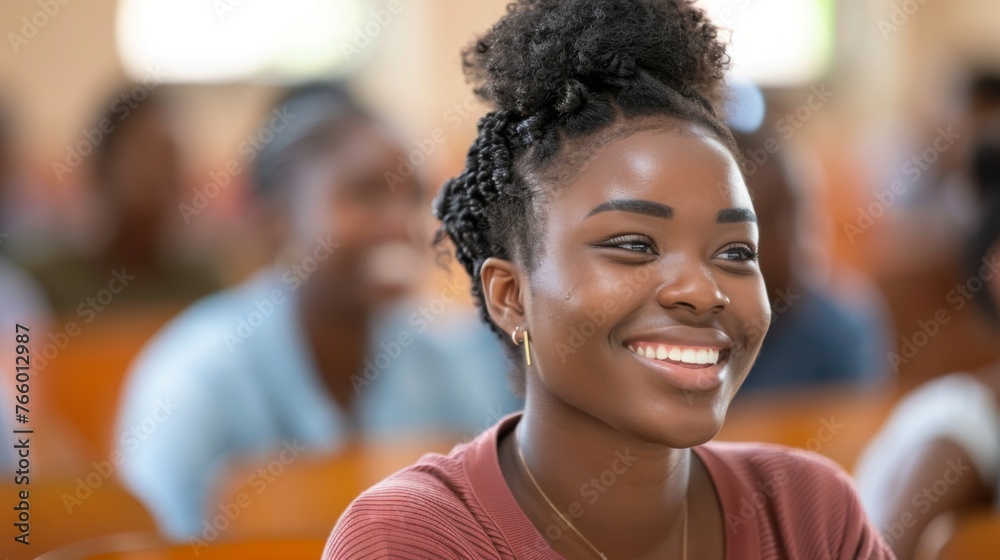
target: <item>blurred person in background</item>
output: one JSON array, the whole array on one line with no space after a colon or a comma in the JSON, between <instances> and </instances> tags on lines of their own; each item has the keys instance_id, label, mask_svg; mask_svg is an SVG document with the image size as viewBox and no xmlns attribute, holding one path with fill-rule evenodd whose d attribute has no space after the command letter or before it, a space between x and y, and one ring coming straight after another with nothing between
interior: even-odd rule
<instances>
[{"instance_id":1,"label":"blurred person in background","mask_svg":"<svg viewBox=\"0 0 1000 560\"><path fill-rule=\"evenodd\" d=\"M838 264L828 272L816 240L822 211L818 206L818 176L808 171L805 161L796 161L797 152L774 137L759 132L735 134L741 154L748 158L746 172L747 186L753 196L760 226L760 266L773 308L772 323L757 359L740 393L745 396L766 391L837 386L859 388L883 385L888 379L886 356L890 348L891 321L885 301L872 282Z\"/></svg>"},{"instance_id":2,"label":"blurred person in background","mask_svg":"<svg viewBox=\"0 0 1000 560\"><path fill-rule=\"evenodd\" d=\"M195 261L174 242L176 228L182 226L178 205L180 198L180 167L178 143L170 123L168 104L159 91L135 85L125 88L107 102L105 111L89 128L94 139L92 151L79 166L86 170L88 187L95 204L96 235L82 244L56 248L27 265L45 289L57 312L72 312L103 289L111 289L117 302L190 302L217 289L219 284L207 263ZM68 166L60 173L70 173Z\"/></svg>"},{"instance_id":3,"label":"blurred person in background","mask_svg":"<svg viewBox=\"0 0 1000 560\"><path fill-rule=\"evenodd\" d=\"M976 181L970 174L975 149L983 135L988 133L985 125L1000 115L1000 72L985 67L968 71L967 75L961 80L948 110L947 121L952 124L944 128L945 134L955 144L940 152L938 161L920 168L921 174L912 166L902 168L904 180L916 182L908 202L917 208L930 206L928 214L935 214L938 219L948 219L950 235L946 239L954 239L959 245L963 237L969 234L968 226L975 224L973 217L976 211ZM923 134L921 146L935 146L934 140L943 134L939 126ZM927 231L925 224L916 228ZM910 151L916 153L920 151L910 146Z\"/></svg>"},{"instance_id":4,"label":"blurred person in background","mask_svg":"<svg viewBox=\"0 0 1000 560\"><path fill-rule=\"evenodd\" d=\"M178 539L200 536L208 513L207 500L228 460L297 445L309 451L330 452L342 448L353 437L468 436L489 424L490 419L521 408L507 388L503 350L470 311L466 316L453 302L462 290L449 288L432 299L411 296L429 251L423 223L429 199L415 175L388 186L384 172L396 169L404 152L389 126L362 108L340 85L316 83L301 86L280 99L267 119L275 133L255 159L254 184L262 231L275 249L274 263L240 285L199 301L170 323L142 351L129 374L120 409L116 436L152 417L163 419L149 437L126 448L121 474L128 487L149 507L166 535Z\"/></svg>"},{"instance_id":5,"label":"blurred person in background","mask_svg":"<svg viewBox=\"0 0 1000 560\"><path fill-rule=\"evenodd\" d=\"M856 477L863 502L873 521L901 560L916 558L925 529L939 515L989 503L995 499L1000 470L1000 362L973 371L953 373L933 380L917 388L898 403L888 420L858 460ZM971 151L971 175L977 188L979 213L966 257L966 293L977 301L996 326L1000 326L1000 119L994 117L980 136L979 146ZM994 339L1000 342L1000 330L994 330ZM946 484L947 492L940 492L940 484Z\"/></svg>"}]
</instances>

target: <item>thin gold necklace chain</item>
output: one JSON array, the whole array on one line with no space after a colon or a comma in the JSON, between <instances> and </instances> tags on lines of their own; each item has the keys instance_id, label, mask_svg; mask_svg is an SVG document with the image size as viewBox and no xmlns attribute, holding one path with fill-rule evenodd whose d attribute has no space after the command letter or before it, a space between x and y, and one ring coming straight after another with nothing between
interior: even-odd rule
<instances>
[{"instance_id":1,"label":"thin gold necklace chain","mask_svg":"<svg viewBox=\"0 0 1000 560\"><path fill-rule=\"evenodd\" d=\"M521 463L527 475L536 489L550 507L571 530L575 533L603 560L607 560L606 555L596 548L566 517L554 504L547 496L538 483L529 468L522 452L519 437L516 440L516 450ZM688 514L687 499L683 499L683 514L682 556L683 560L687 560L688 524Z\"/></svg>"}]
</instances>

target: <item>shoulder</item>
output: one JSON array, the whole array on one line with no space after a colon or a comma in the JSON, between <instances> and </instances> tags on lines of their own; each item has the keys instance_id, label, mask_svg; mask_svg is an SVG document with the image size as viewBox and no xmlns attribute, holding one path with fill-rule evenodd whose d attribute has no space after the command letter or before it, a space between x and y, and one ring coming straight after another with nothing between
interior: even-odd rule
<instances>
[{"instance_id":1,"label":"shoulder","mask_svg":"<svg viewBox=\"0 0 1000 560\"><path fill-rule=\"evenodd\" d=\"M855 469L861 494L869 511L877 518L883 514L886 490L897 476L899 467L908 462L924 447L937 440L946 440L954 443L965 451L983 482L992 486L1000 475L1000 409L995 392L977 378L967 374L953 373L927 382L906 395L895 406L886 421L858 459Z\"/></svg>"},{"instance_id":2,"label":"shoulder","mask_svg":"<svg viewBox=\"0 0 1000 560\"><path fill-rule=\"evenodd\" d=\"M270 297L268 289L275 286L273 275L265 271L234 287L202 298L194 303L168 322L144 347L133 365L133 370L140 372L147 370L169 369L171 375L184 375L185 371L217 370L229 363L239 361L241 353L251 346L244 343L258 328L275 328L278 305L266 300ZM254 314L261 314L260 321Z\"/></svg>"},{"instance_id":3,"label":"shoulder","mask_svg":"<svg viewBox=\"0 0 1000 560\"><path fill-rule=\"evenodd\" d=\"M4 286L5 292L10 298L2 304L6 306L19 307L32 311L35 316L48 314L43 291L39 284L24 270L0 255L0 285Z\"/></svg>"},{"instance_id":4,"label":"shoulder","mask_svg":"<svg viewBox=\"0 0 1000 560\"><path fill-rule=\"evenodd\" d=\"M416 464L395 474L369 489L356 498L340 517L327 543L324 559L357 558L470 558L483 556L478 545L489 542L489 538L471 511L460 463L454 456L426 455Z\"/></svg>"},{"instance_id":5,"label":"shoulder","mask_svg":"<svg viewBox=\"0 0 1000 560\"><path fill-rule=\"evenodd\" d=\"M832 338L835 343L842 344L856 344L871 336L873 323L865 317L862 311L852 306L836 294L818 289L808 289L802 294L803 306L803 313L799 314L801 324L817 335ZM842 354L842 347L838 346L830 355L836 356Z\"/></svg>"},{"instance_id":6,"label":"shoulder","mask_svg":"<svg viewBox=\"0 0 1000 560\"><path fill-rule=\"evenodd\" d=\"M995 445L983 445L983 442L1000 441L1000 412L994 392L974 376L955 373L935 379L924 384L903 398L892 411L888 420L869 448L869 451L879 450L884 455L897 450L904 453L916 446L938 438L953 440L970 450L981 469L991 473L1000 468L1000 449Z\"/></svg>"},{"instance_id":7,"label":"shoulder","mask_svg":"<svg viewBox=\"0 0 1000 560\"><path fill-rule=\"evenodd\" d=\"M238 336L235 326L248 302L253 305L243 285L202 298L170 320L145 344L129 367L123 394L123 409L127 417L130 410L141 416L147 414L146 407L160 397L171 396L184 401L184 410L205 409L216 410L219 406L218 395L226 395L230 400L247 390L246 385L252 381L249 376L239 374L247 370L238 347L227 343L227 337Z\"/></svg>"},{"instance_id":8,"label":"shoulder","mask_svg":"<svg viewBox=\"0 0 1000 560\"><path fill-rule=\"evenodd\" d=\"M468 510L456 486L462 483L454 478L457 474L447 465L441 465L447 459L435 454L432 459L424 458L420 462L389 477L362 493L350 506L340 521L356 521L368 518L375 512L381 521L395 517L406 519L412 523L414 514L419 514L424 521L439 518L450 519Z\"/></svg>"},{"instance_id":9,"label":"shoulder","mask_svg":"<svg viewBox=\"0 0 1000 560\"><path fill-rule=\"evenodd\" d=\"M768 444L732 443L710 443L701 448L708 461L726 511L726 525L731 533L753 522L759 527L762 546L779 546L796 556L811 557L827 555L836 550L834 557L854 558L860 551L867 551L865 558L883 558L884 546L863 511L851 478L841 467L829 459L815 453Z\"/></svg>"},{"instance_id":10,"label":"shoulder","mask_svg":"<svg viewBox=\"0 0 1000 560\"><path fill-rule=\"evenodd\" d=\"M705 452L726 464L729 475L734 477L740 484L749 484L769 494L773 498L798 495L804 490L807 494L833 497L851 486L851 479L841 467L829 459L819 454L772 444L714 442L701 447Z\"/></svg>"}]
</instances>

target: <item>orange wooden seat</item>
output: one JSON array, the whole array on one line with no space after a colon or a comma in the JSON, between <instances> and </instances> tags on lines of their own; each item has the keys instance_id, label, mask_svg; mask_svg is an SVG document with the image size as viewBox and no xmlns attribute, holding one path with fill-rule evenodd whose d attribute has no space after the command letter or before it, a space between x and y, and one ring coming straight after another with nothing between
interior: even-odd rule
<instances>
[{"instance_id":1,"label":"orange wooden seat","mask_svg":"<svg viewBox=\"0 0 1000 560\"><path fill-rule=\"evenodd\" d=\"M938 554L938 560L994 560L1000 557L1000 513L992 511L977 511L972 513L959 516L952 533Z\"/></svg>"},{"instance_id":2,"label":"orange wooden seat","mask_svg":"<svg viewBox=\"0 0 1000 560\"><path fill-rule=\"evenodd\" d=\"M34 352L38 365L32 390L37 391L48 415L40 421L56 426L68 437L73 438L74 451L84 456L76 458L85 466L93 460L106 459L117 442L113 440L112 430L123 380L128 367L142 347L179 308L163 306L110 309L87 325L77 316L62 317L53 323L51 340L38 339ZM75 324L74 328L66 327L71 322ZM59 455L58 451L48 455Z\"/></svg>"},{"instance_id":3,"label":"orange wooden seat","mask_svg":"<svg viewBox=\"0 0 1000 560\"><path fill-rule=\"evenodd\" d=\"M324 542L343 510L362 491L430 451L448 451L452 445L451 441L411 442L387 444L354 444L343 452L330 456L281 454L280 449L269 455L243 461L230 467L206 518L206 530L182 546L169 546L155 534L155 525L139 503L118 487L106 481L69 514L63 505L62 494L75 495L76 484L48 485L32 505L34 542L26 559L47 551L46 560L60 558L266 558L318 558Z\"/></svg>"},{"instance_id":4,"label":"orange wooden seat","mask_svg":"<svg viewBox=\"0 0 1000 560\"><path fill-rule=\"evenodd\" d=\"M87 485L86 477L77 480L55 481L32 481L28 488L29 520L30 528L27 547L14 541L19 532L13 525L14 517L10 514L18 503L18 491L26 487L9 484L0 485L0 511L4 512L0 530L0 550L12 560L29 559L67 544L94 537L119 533L126 531L155 530L154 522L143 506L133 497L110 479L91 475L92 487Z\"/></svg>"},{"instance_id":5,"label":"orange wooden seat","mask_svg":"<svg viewBox=\"0 0 1000 560\"><path fill-rule=\"evenodd\" d=\"M195 552L191 545L179 545L167 548L144 551L112 553L92 556L90 560L260 560L280 559L285 560L317 560L321 556L325 542L321 540L290 540L288 541L272 541L233 543L217 543Z\"/></svg>"},{"instance_id":6,"label":"orange wooden seat","mask_svg":"<svg viewBox=\"0 0 1000 560\"><path fill-rule=\"evenodd\" d=\"M268 540L256 540L240 542L215 542L197 548L188 543L165 543L153 535L140 533L116 535L68 546L41 556L38 560L227 560L262 560L266 559L315 560L320 557L325 543L322 539Z\"/></svg>"},{"instance_id":7,"label":"orange wooden seat","mask_svg":"<svg viewBox=\"0 0 1000 560\"><path fill-rule=\"evenodd\" d=\"M210 501L208 525L202 533L209 536L217 529L226 539L239 539L254 536L325 538L330 532L343 510L363 491L396 471L413 463L423 454L431 451L446 452L452 447L451 442L411 442L404 443L356 445L336 455L327 457L304 454L285 463L280 460L278 452L252 461L246 461L229 469L226 480L216 498Z\"/></svg>"},{"instance_id":8,"label":"orange wooden seat","mask_svg":"<svg viewBox=\"0 0 1000 560\"><path fill-rule=\"evenodd\" d=\"M805 392L754 396L737 402L730 408L723 427L716 439L723 441L751 441L773 443L816 452L833 460L849 471L869 440L880 428L895 400L893 394L867 395L844 391L821 390Z\"/></svg>"}]
</instances>

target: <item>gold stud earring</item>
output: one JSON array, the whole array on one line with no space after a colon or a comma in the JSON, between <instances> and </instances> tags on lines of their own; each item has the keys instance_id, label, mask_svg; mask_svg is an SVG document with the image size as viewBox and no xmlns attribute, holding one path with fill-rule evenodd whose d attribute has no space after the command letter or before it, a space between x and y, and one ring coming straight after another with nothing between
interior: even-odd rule
<instances>
[{"instance_id":1,"label":"gold stud earring","mask_svg":"<svg viewBox=\"0 0 1000 560\"><path fill-rule=\"evenodd\" d=\"M531 365L530 346L530 341L528 332L525 328L522 338L525 346L525 360L527 365ZM521 327L517 325L511 335L513 341L516 345L520 345L520 343L517 339L517 334Z\"/></svg>"}]
</instances>

